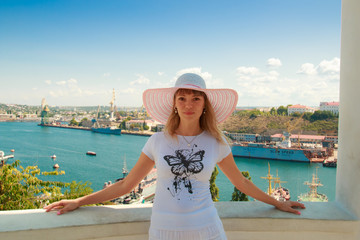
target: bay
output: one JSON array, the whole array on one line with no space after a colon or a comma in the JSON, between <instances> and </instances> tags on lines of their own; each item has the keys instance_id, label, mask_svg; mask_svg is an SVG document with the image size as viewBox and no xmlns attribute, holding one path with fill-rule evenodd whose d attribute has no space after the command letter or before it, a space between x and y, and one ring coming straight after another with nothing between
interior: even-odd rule
<instances>
[{"instance_id":1,"label":"bay","mask_svg":"<svg viewBox=\"0 0 360 240\"><path fill-rule=\"evenodd\" d=\"M74 181L91 182L93 191L101 190L105 182L112 181L122 176L122 170L125 157L127 166L130 170L135 164L148 137L133 135L109 135L80 130L38 126L36 122L0 122L0 150L9 155L11 148L15 150L15 159L19 159L23 167L36 165L43 171L52 171L55 163L59 164L59 170L64 170L66 174L59 176L45 176L45 180L68 182ZM311 181L312 175L317 171L319 179L324 186L317 188L319 192L327 195L330 201L335 200L336 168L326 168L318 163L308 163L242 158L235 158L236 164L241 171L249 171L252 180L261 190L266 191L269 182L261 178L268 173L268 163L270 163L272 176L276 176L277 172L282 181L287 181L281 184L290 190L291 200L297 200L297 196L310 190L308 186L304 185L304 181ZM234 187L220 170L215 183L219 188L220 201L230 201ZM96 152L97 156L86 155L87 150ZM56 160L50 159L55 154ZM10 158L9 163L13 162Z\"/></svg>"}]
</instances>

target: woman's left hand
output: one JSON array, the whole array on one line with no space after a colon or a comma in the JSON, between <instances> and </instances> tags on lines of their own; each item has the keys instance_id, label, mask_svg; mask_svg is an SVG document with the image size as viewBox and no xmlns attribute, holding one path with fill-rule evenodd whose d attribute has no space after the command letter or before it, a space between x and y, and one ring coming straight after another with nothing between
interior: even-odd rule
<instances>
[{"instance_id":1,"label":"woman's left hand","mask_svg":"<svg viewBox=\"0 0 360 240\"><path fill-rule=\"evenodd\" d=\"M302 203L294 201L279 201L277 205L275 207L280 210L283 211L293 213L299 215L301 214L301 212L293 208L300 208L305 209L305 205Z\"/></svg>"}]
</instances>

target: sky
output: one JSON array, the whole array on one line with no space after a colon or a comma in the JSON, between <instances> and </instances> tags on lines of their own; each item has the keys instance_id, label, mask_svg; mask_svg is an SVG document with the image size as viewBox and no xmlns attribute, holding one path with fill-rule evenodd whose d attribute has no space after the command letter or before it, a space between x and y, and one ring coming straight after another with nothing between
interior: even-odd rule
<instances>
[{"instance_id":1,"label":"sky","mask_svg":"<svg viewBox=\"0 0 360 240\"><path fill-rule=\"evenodd\" d=\"M197 73L205 79L208 88L231 88L237 91L239 96L238 107L295 105L317 106L324 101L339 101L341 8L341 0L153 0L0 0L0 103L11 104L40 105L44 97L49 106L87 106L108 105L115 89L115 105L119 107L140 107L142 103L142 94L145 89L154 88L172 87L177 77L186 72Z\"/></svg>"}]
</instances>

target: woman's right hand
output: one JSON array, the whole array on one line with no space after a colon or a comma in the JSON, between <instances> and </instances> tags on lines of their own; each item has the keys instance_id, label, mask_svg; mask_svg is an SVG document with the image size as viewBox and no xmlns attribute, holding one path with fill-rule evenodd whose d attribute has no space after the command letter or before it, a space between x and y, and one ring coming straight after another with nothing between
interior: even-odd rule
<instances>
[{"instance_id":1,"label":"woman's right hand","mask_svg":"<svg viewBox=\"0 0 360 240\"><path fill-rule=\"evenodd\" d=\"M73 200L63 200L56 202L44 207L47 213L48 212L52 210L59 210L56 215L60 215L74 210L80 207L80 203L79 200L75 199Z\"/></svg>"}]
</instances>

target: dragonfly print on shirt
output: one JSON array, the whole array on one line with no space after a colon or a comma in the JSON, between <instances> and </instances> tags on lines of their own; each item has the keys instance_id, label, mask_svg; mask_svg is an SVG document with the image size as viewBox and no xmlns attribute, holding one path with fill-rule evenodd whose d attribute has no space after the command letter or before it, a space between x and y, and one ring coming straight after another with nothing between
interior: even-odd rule
<instances>
[{"instance_id":1,"label":"dragonfly print on shirt","mask_svg":"<svg viewBox=\"0 0 360 240\"><path fill-rule=\"evenodd\" d=\"M205 152L204 150L199 150L194 153L194 149L188 150L190 149L182 149L178 150L175 150L175 155L167 155L163 157L171 168L171 172L175 175L172 186L173 190L172 192L169 187L168 189L173 196L177 195L182 189L182 184L188 191L191 195L193 193L192 188L191 179L190 181L190 176L198 173L203 170L204 166L202 162Z\"/></svg>"}]
</instances>

